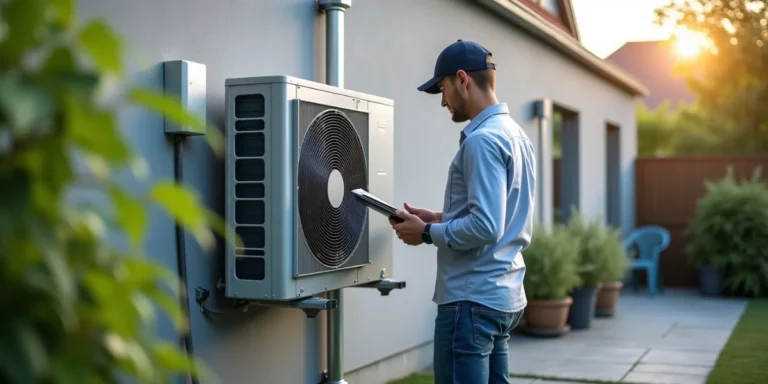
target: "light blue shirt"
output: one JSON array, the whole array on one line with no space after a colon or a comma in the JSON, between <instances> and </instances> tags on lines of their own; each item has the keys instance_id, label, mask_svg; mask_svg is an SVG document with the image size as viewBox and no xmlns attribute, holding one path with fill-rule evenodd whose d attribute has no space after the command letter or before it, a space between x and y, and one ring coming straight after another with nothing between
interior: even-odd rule
<instances>
[{"instance_id":1,"label":"light blue shirt","mask_svg":"<svg viewBox=\"0 0 768 384\"><path fill-rule=\"evenodd\" d=\"M475 117L462 131L459 150L450 165L445 193L442 222L431 225L430 233L437 250L437 275L433 300L439 305L462 300L473 301L501 311L512 312L524 309L527 303L523 283L525 272L525 265L521 252L530 244L534 210L536 179L535 151L530 140L518 124L510 117L507 104L501 103L487 108Z\"/></svg>"}]
</instances>

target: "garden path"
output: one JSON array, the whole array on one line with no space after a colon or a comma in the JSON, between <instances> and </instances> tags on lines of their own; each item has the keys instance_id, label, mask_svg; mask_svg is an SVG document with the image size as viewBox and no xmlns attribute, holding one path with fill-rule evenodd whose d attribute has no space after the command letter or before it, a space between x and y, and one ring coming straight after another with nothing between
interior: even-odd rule
<instances>
[{"instance_id":1,"label":"garden path","mask_svg":"<svg viewBox=\"0 0 768 384\"><path fill-rule=\"evenodd\" d=\"M652 298L642 291L636 293L625 289L619 298L615 316L611 318L595 318L590 329L572 331L563 337L548 339L515 334L510 342L510 353L511 373L581 380L598 380L611 382L701 384L706 382L706 378L745 308L747 301L738 299L702 297L697 291L668 289ZM513 383L517 384L540 382L533 379L517 379Z\"/></svg>"}]
</instances>

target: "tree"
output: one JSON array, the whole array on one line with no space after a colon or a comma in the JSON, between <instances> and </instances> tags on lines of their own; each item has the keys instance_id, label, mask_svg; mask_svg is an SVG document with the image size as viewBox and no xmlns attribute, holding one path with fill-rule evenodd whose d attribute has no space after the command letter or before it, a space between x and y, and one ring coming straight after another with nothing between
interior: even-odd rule
<instances>
[{"instance_id":1,"label":"tree","mask_svg":"<svg viewBox=\"0 0 768 384\"><path fill-rule=\"evenodd\" d=\"M157 341L152 326L159 306L182 333L187 327L179 302L177 280L167 268L147 257L142 249L150 205L160 207L190 232L205 250L212 248L214 229L224 235L223 222L199 203L195 193L166 180L149 186L147 190L135 195L113 177L117 172L130 171L140 178L144 164L121 135L115 112L125 106L143 107L175 122L207 128L207 123L185 113L178 102L153 90L132 87L110 88L121 81L123 56L121 40L105 22L96 18L77 24L75 0L0 0L0 197L0 383L118 383L125 377L139 383L169 383L171 376L192 370L195 375L204 373L200 365L187 358L174 343ZM215 129L209 129L212 147L220 154L222 142Z\"/></svg>"},{"instance_id":2,"label":"tree","mask_svg":"<svg viewBox=\"0 0 768 384\"><path fill-rule=\"evenodd\" d=\"M699 108L720 121L728 128L721 136L721 141L743 153L765 153L768 149L768 99L768 8L765 0L671 0L667 5L657 10L657 22L661 24L672 23L677 29L704 35L708 43L697 59L683 64L680 69L685 74L691 88L698 96Z\"/></svg>"},{"instance_id":3,"label":"tree","mask_svg":"<svg viewBox=\"0 0 768 384\"><path fill-rule=\"evenodd\" d=\"M665 156L674 154L674 145L673 140L675 136L676 128L675 124L676 116L669 109L669 102L667 101L658 106L656 109L648 109L646 105L642 102L637 102L636 107L637 130L638 140L638 154L642 156Z\"/></svg>"},{"instance_id":4,"label":"tree","mask_svg":"<svg viewBox=\"0 0 768 384\"><path fill-rule=\"evenodd\" d=\"M643 156L693 156L730 155L744 153L738 143L730 139L733 131L728 123L723 121L715 114L702 108L698 103L688 104L681 103L676 109L672 109L669 101L665 101L654 109L648 109L642 102L638 102L636 108L638 140L638 153Z\"/></svg>"}]
</instances>

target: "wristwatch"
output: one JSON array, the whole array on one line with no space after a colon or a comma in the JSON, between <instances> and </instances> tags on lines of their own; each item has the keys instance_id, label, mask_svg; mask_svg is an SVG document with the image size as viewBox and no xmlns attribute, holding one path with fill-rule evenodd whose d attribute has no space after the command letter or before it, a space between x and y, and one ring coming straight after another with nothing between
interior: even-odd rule
<instances>
[{"instance_id":1,"label":"wristwatch","mask_svg":"<svg viewBox=\"0 0 768 384\"><path fill-rule=\"evenodd\" d=\"M430 232L431 223L427 223L425 227L424 231L421 235L423 241L427 244L431 244L433 243Z\"/></svg>"}]
</instances>

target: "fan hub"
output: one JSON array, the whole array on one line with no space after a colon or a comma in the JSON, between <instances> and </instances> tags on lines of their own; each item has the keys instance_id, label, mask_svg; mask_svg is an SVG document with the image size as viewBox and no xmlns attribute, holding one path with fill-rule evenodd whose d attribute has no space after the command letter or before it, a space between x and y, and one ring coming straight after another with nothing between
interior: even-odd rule
<instances>
[{"instance_id":1,"label":"fan hub","mask_svg":"<svg viewBox=\"0 0 768 384\"><path fill-rule=\"evenodd\" d=\"M335 208L339 208L344 198L345 192L344 185L344 181L342 176L339 170L335 169L331 171L328 181L328 185L327 192L329 201L331 205Z\"/></svg>"}]
</instances>

